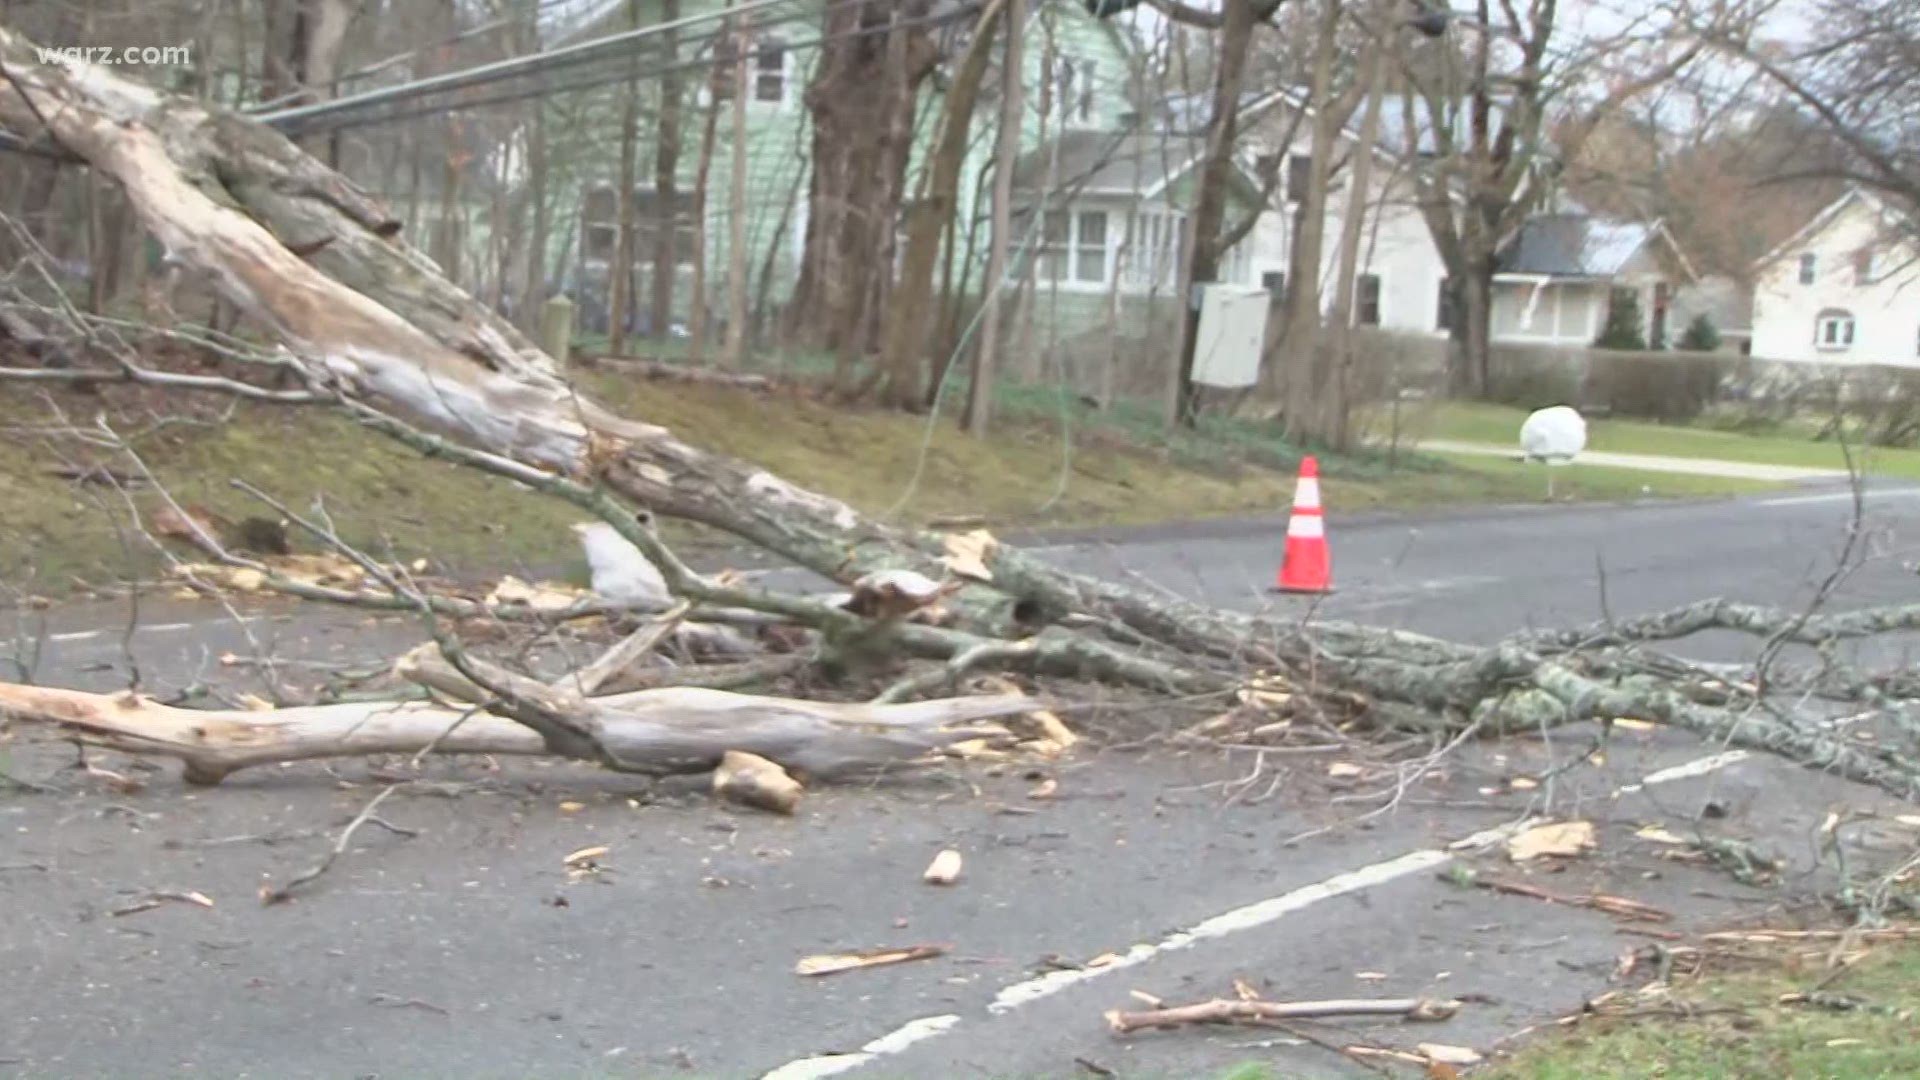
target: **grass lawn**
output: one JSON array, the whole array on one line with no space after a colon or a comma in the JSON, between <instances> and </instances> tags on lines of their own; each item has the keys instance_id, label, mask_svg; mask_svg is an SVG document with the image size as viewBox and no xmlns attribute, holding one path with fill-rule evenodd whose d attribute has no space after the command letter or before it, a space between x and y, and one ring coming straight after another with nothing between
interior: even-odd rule
<instances>
[{"instance_id":1,"label":"grass lawn","mask_svg":"<svg viewBox=\"0 0 1920 1080\"><path fill-rule=\"evenodd\" d=\"M1662 1011L1658 998L1625 1006L1641 1015L1630 1018L1596 1015L1569 1029L1541 1033L1512 1055L1471 1073L1480 1080L1727 1080L1731 1078L1785 1077L1827 1080L1902 1080L1920 1075L1920 1040L1914 1037L1920 1014L1920 943L1879 945L1850 970L1821 986L1833 973L1810 951L1740 972L1678 982L1666 1000L1685 1008ZM1211 1080L1279 1080L1285 1074L1255 1061L1215 1075ZM1855 1006L1847 1010L1781 1002L1782 995L1817 991ZM1670 1010L1674 1016L1648 1015Z\"/></svg>"},{"instance_id":2,"label":"grass lawn","mask_svg":"<svg viewBox=\"0 0 1920 1080\"><path fill-rule=\"evenodd\" d=\"M1674 998L1700 1007L1697 1019L1594 1020L1527 1046L1511 1059L1479 1075L1502 1080L1592 1080L1661 1077L1673 1080L1717 1080L1729 1077L1795 1077L1863 1080L1920 1077L1920 1040L1914 1037L1920 1018L1920 945L1883 945L1823 988L1818 987L1832 972L1815 964L1799 972L1786 965L1677 986ZM1818 990L1857 1004L1845 1010L1779 1002L1782 995Z\"/></svg>"},{"instance_id":3,"label":"grass lawn","mask_svg":"<svg viewBox=\"0 0 1920 1080\"><path fill-rule=\"evenodd\" d=\"M1598 451L1712 459L1793 466L1842 469L1846 459L1837 443L1786 434L1751 434L1626 419L1598 418L1589 421L1589 448ZM1517 446L1518 432L1527 412L1518 408L1482 403L1448 402L1436 406L1419 434L1425 437ZM1856 457L1869 473L1907 479L1920 479L1920 449L1857 447Z\"/></svg>"},{"instance_id":4,"label":"grass lawn","mask_svg":"<svg viewBox=\"0 0 1920 1080\"><path fill-rule=\"evenodd\" d=\"M1285 511L1300 454L1265 424L1216 416L1168 438L1151 408L1127 404L1103 415L1046 390L1014 388L1005 397L999 434L985 441L963 437L949 415L929 428L925 417L838 407L801 393L750 394L723 388L640 380L588 370L582 382L617 410L663 423L694 444L752 460L796 482L840 498L866 512L918 523L975 516L997 525L1127 524ZM112 389L105 398L70 398L59 402L69 417L90 417L104 405L175 497L233 518L266 512L229 485L242 478L302 510L321 497L343 536L371 551L433 557L452 572L554 572L576 564L578 554L565 526L581 517L573 508L457 466L426 461L332 413L242 406L226 421L210 408L193 423L154 424L157 403ZM48 471L62 457L131 471L128 461L34 433L49 417L40 398L0 398L0 570L0 583L45 595L125 577L130 564L149 572L158 562L141 537L123 531L125 503L111 487L80 485ZM1332 512L1544 501L1545 470L1498 459L1404 454L1395 462L1374 452L1322 459L1326 500ZM1757 489L1763 485L1575 466L1556 472L1557 498L1598 500L1723 494ZM159 502L152 492L135 492L135 502L149 510Z\"/></svg>"}]
</instances>

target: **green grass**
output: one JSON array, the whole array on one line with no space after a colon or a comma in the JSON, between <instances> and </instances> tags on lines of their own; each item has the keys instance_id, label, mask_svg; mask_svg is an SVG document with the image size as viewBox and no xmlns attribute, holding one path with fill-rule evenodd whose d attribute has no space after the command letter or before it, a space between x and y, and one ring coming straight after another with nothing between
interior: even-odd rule
<instances>
[{"instance_id":1,"label":"green grass","mask_svg":"<svg viewBox=\"0 0 1920 1080\"><path fill-rule=\"evenodd\" d=\"M1057 391L1013 386L1003 395L1000 430L989 441L963 437L947 414L929 430L925 416L841 407L799 391L754 395L723 388L638 380L587 369L580 380L617 411L664 423L693 444L743 458L872 513L918 523L976 517L996 526L1129 524L1284 511L1302 450L1279 438L1272 424L1210 415L1195 430L1166 435L1152 407L1128 402L1103 415L1069 400L1064 416ZM198 423L153 425L153 400L113 390L103 401L121 432L140 432L136 448L177 499L235 518L267 511L229 485L242 478L303 511L320 498L345 538L372 551L430 557L454 573L564 572L579 560L566 526L582 516L573 508L457 466L427 461L328 412L240 407L228 421L203 411ZM49 420L42 400L17 396L0 402L0 477L0 583L47 595L124 578L130 564L148 573L158 561L141 538L123 532L126 508L111 488L78 485L45 470L62 455L129 470L124 458L23 433ZM1322 458L1326 502L1333 512L1544 501L1545 471L1498 459L1404 454L1391 463L1383 450ZM1762 484L1572 466L1555 473L1558 498L1600 500L1724 494L1759 489ZM68 397L58 401L69 416L91 417L104 399ZM148 511L160 502L153 492L135 492L135 503Z\"/></svg>"},{"instance_id":2,"label":"green grass","mask_svg":"<svg viewBox=\"0 0 1920 1080\"><path fill-rule=\"evenodd\" d=\"M1598 451L1712 459L1813 468L1843 469L1847 466L1841 446L1831 441L1818 441L1792 433L1754 434L1716 430L1709 427L1673 425L1624 419L1600 418L1589 420L1589 448ZM1420 436L1506 445L1515 445L1526 410L1484 403L1450 402L1435 407ZM1908 479L1920 479L1920 450L1895 448L1856 448L1856 457L1867 473Z\"/></svg>"},{"instance_id":3,"label":"green grass","mask_svg":"<svg viewBox=\"0 0 1920 1080\"><path fill-rule=\"evenodd\" d=\"M1480 1075L1501 1080L1599 1080L1658 1077L1674 1080L1716 1080L1727 1077L1888 1078L1920 1077L1920 1040L1913 1037L1920 1014L1920 946L1883 946L1825 989L1867 1005L1847 1012L1778 1002L1782 994L1813 991L1828 972L1817 967L1800 974L1783 967L1713 978L1676 990L1676 997L1709 1010L1697 1019L1594 1020L1526 1047L1513 1058Z\"/></svg>"}]
</instances>

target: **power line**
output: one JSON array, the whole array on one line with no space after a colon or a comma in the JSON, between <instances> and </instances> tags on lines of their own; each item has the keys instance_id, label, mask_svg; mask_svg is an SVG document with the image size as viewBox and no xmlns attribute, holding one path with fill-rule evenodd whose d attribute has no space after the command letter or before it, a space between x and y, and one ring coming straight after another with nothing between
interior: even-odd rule
<instances>
[{"instance_id":1,"label":"power line","mask_svg":"<svg viewBox=\"0 0 1920 1080\"><path fill-rule=\"evenodd\" d=\"M749 0L732 8L693 15L523 57L510 58L311 105L254 113L255 118L287 131L305 130L312 120L385 103L467 88L521 75L534 74L550 68L605 59L604 53L618 55L631 46L680 29L755 13L797 0Z\"/></svg>"},{"instance_id":2,"label":"power line","mask_svg":"<svg viewBox=\"0 0 1920 1080\"><path fill-rule=\"evenodd\" d=\"M582 91L631 80L652 79L675 73L707 68L714 60L694 59L634 70L625 66L613 72L591 72L567 81L542 81L535 85L453 103L439 103L299 130L306 131L357 129L457 111L468 111L515 103L524 100ZM757 46L744 51L742 62L769 55L816 48L839 41L887 33L901 29L945 26L973 17L977 9L971 5L948 12L822 35L801 41ZM718 32L705 36L700 43L712 42L723 36ZM865 2L862 0L839 0L838 7Z\"/></svg>"}]
</instances>

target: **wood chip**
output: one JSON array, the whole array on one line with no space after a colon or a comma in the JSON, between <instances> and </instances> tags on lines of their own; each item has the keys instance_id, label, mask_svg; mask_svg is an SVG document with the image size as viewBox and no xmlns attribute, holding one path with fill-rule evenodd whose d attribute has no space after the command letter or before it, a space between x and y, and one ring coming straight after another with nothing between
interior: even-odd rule
<instances>
[{"instance_id":1,"label":"wood chip","mask_svg":"<svg viewBox=\"0 0 1920 1080\"><path fill-rule=\"evenodd\" d=\"M959 851L946 848L938 853L923 873L923 881L929 884L940 885L950 885L957 881L962 872L963 860Z\"/></svg>"},{"instance_id":2,"label":"wood chip","mask_svg":"<svg viewBox=\"0 0 1920 1080\"><path fill-rule=\"evenodd\" d=\"M1564 858L1577 857L1594 848L1596 843L1594 826L1588 821L1571 821L1539 825L1525 830L1508 840L1507 847L1509 858L1516 863L1545 857Z\"/></svg>"},{"instance_id":3,"label":"wood chip","mask_svg":"<svg viewBox=\"0 0 1920 1080\"><path fill-rule=\"evenodd\" d=\"M998 549L998 541L988 530L978 529L964 533L948 533L942 541L946 553L942 560L950 572L958 576L980 581L991 581L993 576L986 563Z\"/></svg>"},{"instance_id":4,"label":"wood chip","mask_svg":"<svg viewBox=\"0 0 1920 1080\"><path fill-rule=\"evenodd\" d=\"M1483 1060L1483 1056L1471 1048L1446 1044L1430 1043L1420 1043L1415 1046L1416 1051L1432 1062L1454 1066L1473 1065Z\"/></svg>"},{"instance_id":5,"label":"wood chip","mask_svg":"<svg viewBox=\"0 0 1920 1080\"><path fill-rule=\"evenodd\" d=\"M1335 762L1328 765L1327 770L1327 776L1332 779L1348 779L1360 777L1365 771L1360 765L1349 762Z\"/></svg>"},{"instance_id":6,"label":"wood chip","mask_svg":"<svg viewBox=\"0 0 1920 1080\"><path fill-rule=\"evenodd\" d=\"M802 786L778 764L756 755L739 751L727 751L713 775L712 790L716 796L736 803L785 815L793 815L803 792Z\"/></svg>"},{"instance_id":7,"label":"wood chip","mask_svg":"<svg viewBox=\"0 0 1920 1080\"><path fill-rule=\"evenodd\" d=\"M609 853L610 848L602 844L577 850L566 855L563 859L563 865L574 866L594 863L603 858Z\"/></svg>"},{"instance_id":8,"label":"wood chip","mask_svg":"<svg viewBox=\"0 0 1920 1080\"><path fill-rule=\"evenodd\" d=\"M945 945L917 945L908 947L879 949L807 956L796 963L795 974L806 977L816 977L873 967L933 958L943 955L948 951Z\"/></svg>"}]
</instances>

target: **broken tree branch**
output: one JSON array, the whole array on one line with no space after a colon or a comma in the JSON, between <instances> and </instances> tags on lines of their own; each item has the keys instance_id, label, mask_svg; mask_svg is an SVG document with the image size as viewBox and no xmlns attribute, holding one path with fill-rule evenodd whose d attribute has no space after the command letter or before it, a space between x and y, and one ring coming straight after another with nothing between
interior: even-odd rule
<instances>
[{"instance_id":1,"label":"broken tree branch","mask_svg":"<svg viewBox=\"0 0 1920 1080\"><path fill-rule=\"evenodd\" d=\"M1291 1002L1273 1002L1258 1000L1219 999L1188 1005L1140 1011L1110 1010L1104 1017L1115 1034L1126 1034L1146 1028L1166 1028L1190 1025L1269 1021L1344 1016L1387 1016L1419 1021L1435 1021L1450 1018L1459 1008L1459 1002L1420 998L1397 998L1393 999L1343 999Z\"/></svg>"}]
</instances>

